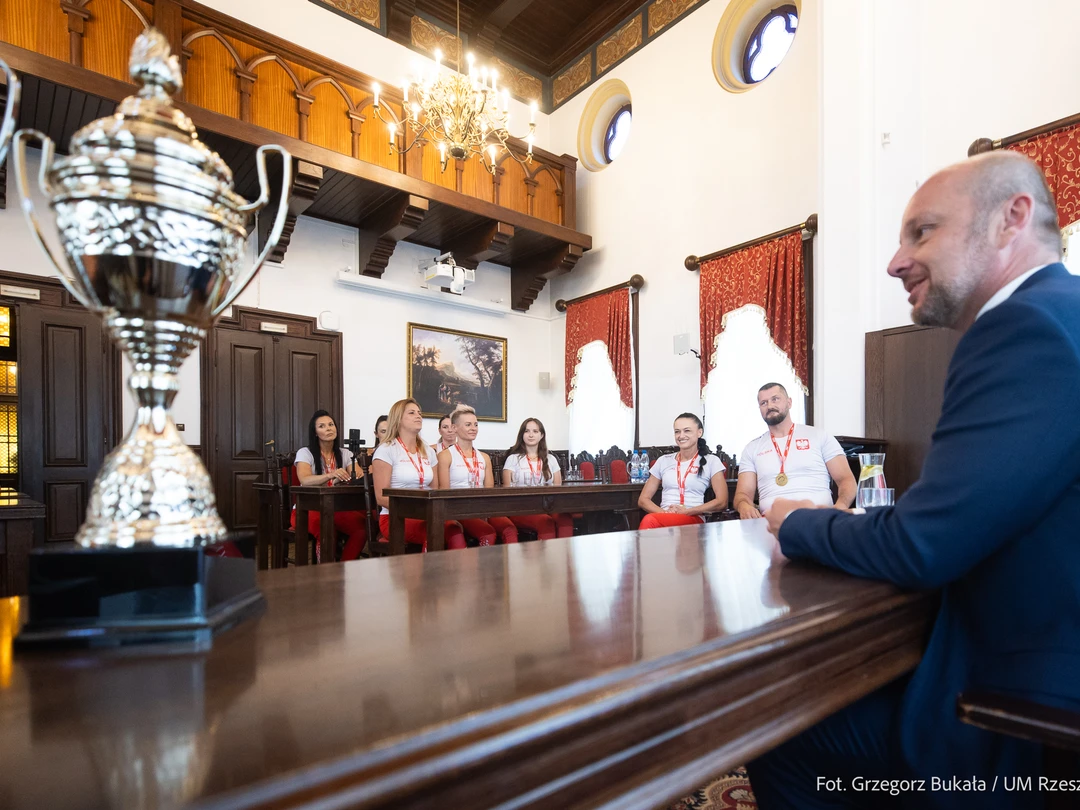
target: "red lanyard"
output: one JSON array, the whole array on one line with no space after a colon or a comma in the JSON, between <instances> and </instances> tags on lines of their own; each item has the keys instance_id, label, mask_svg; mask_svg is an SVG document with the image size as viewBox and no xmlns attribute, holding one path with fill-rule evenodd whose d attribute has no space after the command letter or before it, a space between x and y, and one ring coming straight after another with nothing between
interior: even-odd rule
<instances>
[{"instance_id":1,"label":"red lanyard","mask_svg":"<svg viewBox=\"0 0 1080 810\"><path fill-rule=\"evenodd\" d=\"M788 453L789 452L795 424L793 423L788 433L787 441L784 453L781 455L775 439L770 432L770 437L777 455L780 461L780 475L785 475L785 464Z\"/></svg>"},{"instance_id":2,"label":"red lanyard","mask_svg":"<svg viewBox=\"0 0 1080 810\"><path fill-rule=\"evenodd\" d=\"M537 463L534 470L532 459L526 455L525 457L530 469L532 481L538 481L541 479L542 467L542 461L537 457Z\"/></svg>"},{"instance_id":3,"label":"red lanyard","mask_svg":"<svg viewBox=\"0 0 1080 810\"><path fill-rule=\"evenodd\" d=\"M475 448L473 448L472 455L473 465L470 466L469 459L465 457L460 448L457 448L458 452L462 459L466 467L473 484L471 485L475 488L481 487L480 476L480 470L481 464ZM451 446L456 448L456 445Z\"/></svg>"},{"instance_id":4,"label":"red lanyard","mask_svg":"<svg viewBox=\"0 0 1080 810\"><path fill-rule=\"evenodd\" d=\"M411 464L418 471L419 485L420 489L424 487L425 477L422 463L419 462L419 453L415 454L418 460L414 461L412 457L414 454L410 453L400 438L396 438L397 441L405 451Z\"/></svg>"},{"instance_id":5,"label":"red lanyard","mask_svg":"<svg viewBox=\"0 0 1080 810\"><path fill-rule=\"evenodd\" d=\"M677 465L676 476L680 497L680 504L685 504L685 488L686 482L690 475L694 470L694 463L696 459L691 459L688 464L688 469L686 475L681 475L681 456L677 454Z\"/></svg>"}]
</instances>

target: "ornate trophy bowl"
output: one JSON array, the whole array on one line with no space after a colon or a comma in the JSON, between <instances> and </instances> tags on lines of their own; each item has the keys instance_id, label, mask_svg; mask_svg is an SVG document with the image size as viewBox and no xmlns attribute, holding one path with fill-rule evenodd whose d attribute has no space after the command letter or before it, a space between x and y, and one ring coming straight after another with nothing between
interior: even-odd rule
<instances>
[{"instance_id":1,"label":"ornate trophy bowl","mask_svg":"<svg viewBox=\"0 0 1080 810\"><path fill-rule=\"evenodd\" d=\"M279 239L286 213L284 200L291 182L291 157L279 146L262 146L257 155L261 196L250 204L233 191L231 169L199 139L191 120L172 105L171 97L183 84L178 64L161 33L149 28L134 44L129 68L140 92L122 101L115 115L90 123L74 134L67 157L54 159L54 143L40 132L21 129L14 137L13 158L18 189L27 222L69 293L90 310L101 314L109 332L126 353L134 369L128 383L137 403L136 421L122 443L109 454L94 484L85 520L75 539L83 547L131 547L141 544L171 547L194 547L220 542L227 531L216 510L212 484L203 463L183 442L168 411L178 389L178 369L209 328L247 286ZM284 160L282 203L265 249L249 270L242 270L251 217L269 201L265 153L278 151ZM55 258L38 224L27 180L27 146L36 140L43 146L37 184L51 206L67 263Z\"/></svg>"},{"instance_id":2,"label":"ornate trophy bowl","mask_svg":"<svg viewBox=\"0 0 1080 810\"><path fill-rule=\"evenodd\" d=\"M182 87L181 73L163 35L150 28L135 41L129 68L140 91L121 102L115 114L89 124L74 134L67 157L55 158L53 142L39 131L19 130L12 141L14 172L22 208L34 236L70 294L88 309L101 315L108 331L128 356L133 368L128 384L137 402L137 418L125 438L106 458L94 484L75 550L31 554L30 620L16 643L63 642L122 644L145 641L207 639L263 604L254 582L254 561L210 556L203 549L224 539L227 531L216 510L212 482L201 460L183 442L168 411L177 393L179 367L217 319L246 288L282 235L292 174L292 157L279 146L261 146L256 155L261 195L251 204L234 192L231 169L201 141L190 119L172 104L171 96ZM249 269L242 269L252 216L269 202L266 153L278 152L284 160L282 198L266 246ZM52 209L65 261L49 245L38 222L28 180L27 146L39 141L42 148L37 184ZM17 85L9 73L9 116L14 116L11 87Z\"/></svg>"}]
</instances>

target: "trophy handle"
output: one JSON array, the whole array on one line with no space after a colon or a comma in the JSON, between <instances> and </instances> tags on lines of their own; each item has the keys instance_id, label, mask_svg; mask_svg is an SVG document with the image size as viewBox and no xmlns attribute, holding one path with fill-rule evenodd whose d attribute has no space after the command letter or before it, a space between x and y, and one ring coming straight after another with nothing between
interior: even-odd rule
<instances>
[{"instance_id":1,"label":"trophy handle","mask_svg":"<svg viewBox=\"0 0 1080 810\"><path fill-rule=\"evenodd\" d=\"M21 85L16 75L2 59L0 59L0 68L6 76L7 88L7 96L6 107L0 129L0 163L3 163L6 156L8 146L14 131L20 101Z\"/></svg>"},{"instance_id":2,"label":"trophy handle","mask_svg":"<svg viewBox=\"0 0 1080 810\"><path fill-rule=\"evenodd\" d=\"M224 300L213 310L212 317L216 318L230 307L235 300L250 283L280 239L288 212L288 196L292 181L292 157L287 150L277 144L268 144L259 147L256 154L258 175L260 186L260 195L256 200L239 208L239 212L254 212L260 210L270 201L270 191L266 166L266 153L277 152L283 157L283 176L281 197L274 223L263 250L256 259L251 269L239 277L232 285Z\"/></svg>"},{"instance_id":3,"label":"trophy handle","mask_svg":"<svg viewBox=\"0 0 1080 810\"><path fill-rule=\"evenodd\" d=\"M27 143L36 139L42 143L41 161L38 178L38 185L44 195L49 197L53 194L46 175L52 164L55 146L52 140L39 131L23 129L14 134L13 153L14 172L22 209L31 231L43 252L52 264L60 280L68 292L80 303L90 311L95 311L99 309L77 279L68 276L64 269L66 262L62 263L57 260L52 250L45 240L37 219L27 177L27 164L26 151Z\"/></svg>"}]
</instances>

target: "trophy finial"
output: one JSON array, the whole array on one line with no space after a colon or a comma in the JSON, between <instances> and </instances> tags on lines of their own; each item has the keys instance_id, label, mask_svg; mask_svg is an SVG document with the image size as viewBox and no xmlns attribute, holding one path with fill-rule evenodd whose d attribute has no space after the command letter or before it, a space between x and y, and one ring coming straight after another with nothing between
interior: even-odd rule
<instances>
[{"instance_id":1,"label":"trophy finial","mask_svg":"<svg viewBox=\"0 0 1080 810\"><path fill-rule=\"evenodd\" d=\"M136 40L133 46L129 63L129 69L133 80L142 87L138 95L145 97L157 95L162 91L169 96L173 95L183 86L183 81L178 58L172 54L167 40L163 34L155 28L149 27Z\"/></svg>"}]
</instances>

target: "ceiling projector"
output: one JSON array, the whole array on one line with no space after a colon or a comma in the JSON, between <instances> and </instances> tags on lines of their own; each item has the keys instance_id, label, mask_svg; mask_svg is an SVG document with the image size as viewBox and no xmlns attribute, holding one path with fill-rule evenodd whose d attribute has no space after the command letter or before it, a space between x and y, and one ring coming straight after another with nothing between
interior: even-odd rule
<instances>
[{"instance_id":1,"label":"ceiling projector","mask_svg":"<svg viewBox=\"0 0 1080 810\"><path fill-rule=\"evenodd\" d=\"M433 282L458 295L462 293L465 287L475 281L475 270L455 265L452 253L443 253L432 260L420 263L420 267L424 274L425 281L429 283Z\"/></svg>"}]
</instances>

